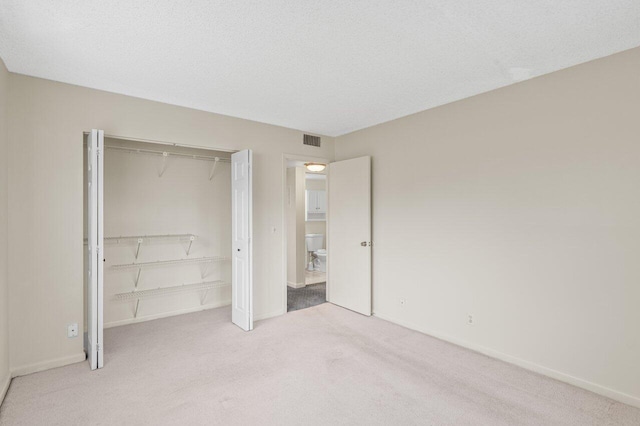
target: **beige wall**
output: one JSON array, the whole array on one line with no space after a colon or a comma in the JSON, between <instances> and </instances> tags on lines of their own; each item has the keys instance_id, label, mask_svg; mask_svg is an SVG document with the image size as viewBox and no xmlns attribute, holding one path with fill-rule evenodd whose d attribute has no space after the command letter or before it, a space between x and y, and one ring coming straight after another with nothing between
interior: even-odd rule
<instances>
[{"instance_id":1,"label":"beige wall","mask_svg":"<svg viewBox=\"0 0 640 426\"><path fill-rule=\"evenodd\" d=\"M336 140L336 159L373 155L373 236L375 244L373 266L373 307L376 315L640 406L640 118L640 47L609 57L343 136ZM473 315L475 325L467 325L468 315Z\"/></svg>"},{"instance_id":2,"label":"beige wall","mask_svg":"<svg viewBox=\"0 0 640 426\"><path fill-rule=\"evenodd\" d=\"M314 179L305 179L305 189L312 190L326 190L326 180Z\"/></svg>"},{"instance_id":3,"label":"beige wall","mask_svg":"<svg viewBox=\"0 0 640 426\"><path fill-rule=\"evenodd\" d=\"M0 61L0 405L4 397L10 381L9 346L9 319L7 254L8 250L7 228L8 224L8 201L7 150L8 146L7 131L8 78L9 74L1 58Z\"/></svg>"},{"instance_id":4,"label":"beige wall","mask_svg":"<svg viewBox=\"0 0 640 426\"><path fill-rule=\"evenodd\" d=\"M254 151L254 310L256 319L285 313L282 256L283 191L282 170L283 153L333 158L333 138L323 137L322 149L302 145L302 132L273 126L20 75L10 74L9 100L11 104L9 115L9 247L9 296L11 301L10 332L11 367L14 374L22 374L83 359L82 340L66 338L66 324L74 322L82 323L83 311L83 163L82 132L92 128L104 129L106 134L234 150L249 148Z\"/></svg>"},{"instance_id":5,"label":"beige wall","mask_svg":"<svg viewBox=\"0 0 640 426\"><path fill-rule=\"evenodd\" d=\"M305 221L305 234L326 234L326 221ZM326 247L326 235L323 243L323 247Z\"/></svg>"}]
</instances>

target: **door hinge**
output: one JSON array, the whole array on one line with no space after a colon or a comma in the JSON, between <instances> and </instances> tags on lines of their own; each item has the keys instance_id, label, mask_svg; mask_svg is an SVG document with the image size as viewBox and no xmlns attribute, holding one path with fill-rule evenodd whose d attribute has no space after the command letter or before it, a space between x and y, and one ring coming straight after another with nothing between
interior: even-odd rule
<instances>
[{"instance_id":1,"label":"door hinge","mask_svg":"<svg viewBox=\"0 0 640 426\"><path fill-rule=\"evenodd\" d=\"M99 352L100 350L100 344L96 344L96 351Z\"/></svg>"}]
</instances>

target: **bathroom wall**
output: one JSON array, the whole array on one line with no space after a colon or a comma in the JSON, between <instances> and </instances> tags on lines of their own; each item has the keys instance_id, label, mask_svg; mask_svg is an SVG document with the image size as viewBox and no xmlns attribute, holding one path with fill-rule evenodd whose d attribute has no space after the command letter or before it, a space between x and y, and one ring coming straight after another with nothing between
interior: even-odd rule
<instances>
[{"instance_id":1,"label":"bathroom wall","mask_svg":"<svg viewBox=\"0 0 640 426\"><path fill-rule=\"evenodd\" d=\"M287 169L287 206L286 210L287 218L287 285L296 288L304 287L305 283L306 250L305 239L305 175L304 168L300 167L292 167Z\"/></svg>"},{"instance_id":2,"label":"bathroom wall","mask_svg":"<svg viewBox=\"0 0 640 426\"><path fill-rule=\"evenodd\" d=\"M326 221L305 221L305 234L324 234L325 236L323 243L323 248L326 248ZM309 190L326 190L326 180L310 179L305 179L305 189Z\"/></svg>"},{"instance_id":3,"label":"bathroom wall","mask_svg":"<svg viewBox=\"0 0 640 426\"><path fill-rule=\"evenodd\" d=\"M640 47L631 50L339 137L335 144L337 160L371 154L373 181L373 309L376 315L640 407L640 169Z\"/></svg>"}]
</instances>

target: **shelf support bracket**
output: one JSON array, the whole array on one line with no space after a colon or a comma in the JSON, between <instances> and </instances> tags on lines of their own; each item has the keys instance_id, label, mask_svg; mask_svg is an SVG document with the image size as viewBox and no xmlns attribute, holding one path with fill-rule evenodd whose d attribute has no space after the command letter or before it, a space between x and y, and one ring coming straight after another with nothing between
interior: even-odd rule
<instances>
[{"instance_id":1,"label":"shelf support bracket","mask_svg":"<svg viewBox=\"0 0 640 426\"><path fill-rule=\"evenodd\" d=\"M208 274L210 266L212 262L207 262L202 272L201 278L204 279Z\"/></svg>"},{"instance_id":2,"label":"shelf support bracket","mask_svg":"<svg viewBox=\"0 0 640 426\"><path fill-rule=\"evenodd\" d=\"M189 239L189 244L186 253L187 256L189 256L192 245L194 240L195 240L195 236L191 235Z\"/></svg>"},{"instance_id":3,"label":"shelf support bracket","mask_svg":"<svg viewBox=\"0 0 640 426\"><path fill-rule=\"evenodd\" d=\"M219 157L215 157L211 170L209 176L209 180L211 181L214 176L217 165L220 160L220 158Z\"/></svg>"},{"instance_id":4,"label":"shelf support bracket","mask_svg":"<svg viewBox=\"0 0 640 426\"><path fill-rule=\"evenodd\" d=\"M136 275L135 284L135 288L136 290L139 282L139 281L141 273L142 268L138 268L137 277Z\"/></svg>"},{"instance_id":5,"label":"shelf support bracket","mask_svg":"<svg viewBox=\"0 0 640 426\"><path fill-rule=\"evenodd\" d=\"M168 152L163 152L162 155L162 167L159 173L159 177L162 177L166 169L168 154L169 156Z\"/></svg>"},{"instance_id":6,"label":"shelf support bracket","mask_svg":"<svg viewBox=\"0 0 640 426\"><path fill-rule=\"evenodd\" d=\"M205 304L204 303L208 294L209 290L210 289L206 289L201 299L201 306Z\"/></svg>"},{"instance_id":7,"label":"shelf support bracket","mask_svg":"<svg viewBox=\"0 0 640 426\"><path fill-rule=\"evenodd\" d=\"M141 244L142 244L143 240L144 239L140 238L137 241L137 247L135 255L135 258L137 261L139 253Z\"/></svg>"},{"instance_id":8,"label":"shelf support bracket","mask_svg":"<svg viewBox=\"0 0 640 426\"><path fill-rule=\"evenodd\" d=\"M137 318L139 307L139 305L140 299L137 299L136 302L134 316L134 318Z\"/></svg>"}]
</instances>

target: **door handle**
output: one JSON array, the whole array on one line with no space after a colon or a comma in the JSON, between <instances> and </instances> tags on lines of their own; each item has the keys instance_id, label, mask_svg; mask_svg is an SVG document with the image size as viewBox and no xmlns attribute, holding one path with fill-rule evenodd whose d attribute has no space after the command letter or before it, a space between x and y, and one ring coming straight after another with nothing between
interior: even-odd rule
<instances>
[{"instance_id":1,"label":"door handle","mask_svg":"<svg viewBox=\"0 0 640 426\"><path fill-rule=\"evenodd\" d=\"M367 245L367 242L365 241L364 241L359 244L364 247L368 246Z\"/></svg>"}]
</instances>

